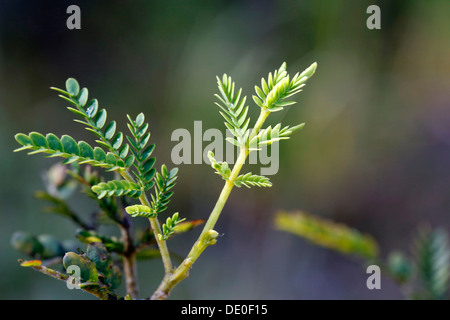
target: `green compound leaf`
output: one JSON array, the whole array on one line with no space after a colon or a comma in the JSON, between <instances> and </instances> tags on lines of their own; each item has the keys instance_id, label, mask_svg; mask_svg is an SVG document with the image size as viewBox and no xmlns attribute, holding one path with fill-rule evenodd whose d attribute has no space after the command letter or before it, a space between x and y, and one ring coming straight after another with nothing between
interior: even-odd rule
<instances>
[{"instance_id":1,"label":"green compound leaf","mask_svg":"<svg viewBox=\"0 0 450 320\"><path fill-rule=\"evenodd\" d=\"M43 135L36 132L31 132L28 136L21 133L15 135L16 141L23 146L15 150L15 152L29 149L32 150L29 154L42 153L50 154L48 157L61 157L66 158L65 163L77 162L80 164L90 164L94 166L102 167L111 171L123 170L126 169L125 164L112 153L106 153L101 149L97 147L94 149L87 143L83 141L77 142L71 137L67 135L63 135L60 139L50 132L45 138Z\"/></svg>"},{"instance_id":2,"label":"green compound leaf","mask_svg":"<svg viewBox=\"0 0 450 320\"><path fill-rule=\"evenodd\" d=\"M292 105L296 103L295 101L287 101L286 99L302 91L301 89L305 84L305 83L314 73L317 67L317 63L314 63L300 74L298 72L291 80L286 70L286 63L283 63L279 69L274 71L275 74L269 73L267 81L263 78L261 80L261 87L255 86L256 95L252 96L255 103L262 108L272 112L283 110L284 107Z\"/></svg>"},{"instance_id":3,"label":"green compound leaf","mask_svg":"<svg viewBox=\"0 0 450 320\"><path fill-rule=\"evenodd\" d=\"M57 136L51 133L47 134L46 138L48 145L49 149L50 149L62 152L64 151L62 142L60 140Z\"/></svg>"},{"instance_id":4,"label":"green compound leaf","mask_svg":"<svg viewBox=\"0 0 450 320\"><path fill-rule=\"evenodd\" d=\"M148 190L154 186L153 179L156 171L153 167L155 163L156 159L151 157L151 155L155 147L154 144L147 145L150 138L150 132L147 131L149 127L149 123L144 123L145 117L143 113L140 113L134 121L128 114L127 117L129 121L128 127L132 136L128 136L126 137L131 147L130 149L135 160L134 165L135 171L133 172L139 182L145 190ZM117 135L114 143L119 145L122 141L123 137L122 135Z\"/></svg>"},{"instance_id":5,"label":"green compound leaf","mask_svg":"<svg viewBox=\"0 0 450 320\"><path fill-rule=\"evenodd\" d=\"M102 182L91 187L92 191L98 195L98 200L106 196L110 197L114 196L118 197L119 196L126 196L136 198L138 198L142 195L142 191L139 186L135 183L124 180L114 180L106 182Z\"/></svg>"},{"instance_id":6,"label":"green compound leaf","mask_svg":"<svg viewBox=\"0 0 450 320\"><path fill-rule=\"evenodd\" d=\"M176 225L185 220L185 218L181 219L179 219L179 213L177 212L175 213L174 213L172 217L168 217L165 224L162 225L162 234L158 234L158 238L161 240L168 240L168 239L171 235L175 233L175 229Z\"/></svg>"},{"instance_id":7,"label":"green compound leaf","mask_svg":"<svg viewBox=\"0 0 450 320\"><path fill-rule=\"evenodd\" d=\"M90 158L90 159L94 158L94 152L92 147L87 143L83 141L79 141L81 142L78 142L78 147L80 156L86 158Z\"/></svg>"},{"instance_id":8,"label":"green compound leaf","mask_svg":"<svg viewBox=\"0 0 450 320\"><path fill-rule=\"evenodd\" d=\"M157 216L157 213L153 212L153 211L150 207L143 205L133 205L125 208L126 212L133 217L142 217L153 218Z\"/></svg>"},{"instance_id":9,"label":"green compound leaf","mask_svg":"<svg viewBox=\"0 0 450 320\"><path fill-rule=\"evenodd\" d=\"M63 151L68 154L79 155L80 153L80 151L77 142L71 137L67 135L63 135L61 138L61 142L63 146Z\"/></svg>"},{"instance_id":10,"label":"green compound leaf","mask_svg":"<svg viewBox=\"0 0 450 320\"><path fill-rule=\"evenodd\" d=\"M223 110L219 111L223 118L226 120L225 125L236 138L237 139L229 142L231 142L238 146L245 146L249 133L248 127L250 119L248 116L248 106L245 106L246 101L246 97L241 98L242 89L239 89L235 95L235 84L230 77L224 74L222 80L217 76L217 81L220 94L221 95L215 94L219 101L219 103L214 103Z\"/></svg>"},{"instance_id":11,"label":"green compound leaf","mask_svg":"<svg viewBox=\"0 0 450 320\"><path fill-rule=\"evenodd\" d=\"M271 187L272 183L270 182L269 178L265 177L266 176L252 175L251 173L247 173L243 175L239 175L234 181L235 186L240 187L243 185L249 188L252 186L265 187Z\"/></svg>"},{"instance_id":12,"label":"green compound leaf","mask_svg":"<svg viewBox=\"0 0 450 320\"><path fill-rule=\"evenodd\" d=\"M260 146L265 145L269 145L275 142L282 140L289 139L290 135L304 127L305 123L304 123L291 127L287 126L281 129L281 124L277 124L275 127L269 126L265 129L261 129L256 136L252 138L249 142L249 149L250 151L254 150L258 150Z\"/></svg>"},{"instance_id":13,"label":"green compound leaf","mask_svg":"<svg viewBox=\"0 0 450 320\"><path fill-rule=\"evenodd\" d=\"M151 194L152 202L151 204L153 212L160 213L167 209L167 206L173 194L170 190L175 186L175 182L177 178L178 168L174 168L169 171L165 165L162 165L161 169L161 173L157 172L154 178L156 184L155 191L155 195Z\"/></svg>"},{"instance_id":14,"label":"green compound leaf","mask_svg":"<svg viewBox=\"0 0 450 320\"><path fill-rule=\"evenodd\" d=\"M41 134L37 132L32 132L29 134L29 138L30 138L33 145L37 147L47 148L48 147L48 143L45 137Z\"/></svg>"},{"instance_id":15,"label":"green compound leaf","mask_svg":"<svg viewBox=\"0 0 450 320\"><path fill-rule=\"evenodd\" d=\"M225 162L217 162L212 151L209 151L208 153L208 157L211 163L211 166L215 169L217 174L221 175L224 180L228 180L231 173L231 171L227 163Z\"/></svg>"},{"instance_id":16,"label":"green compound leaf","mask_svg":"<svg viewBox=\"0 0 450 320\"><path fill-rule=\"evenodd\" d=\"M78 122L86 126L86 129L94 134L99 138L96 142L101 146L107 149L125 164L129 164L130 167L135 159L129 158L125 162L126 153L120 151L128 150L126 149L122 150L123 134L120 132L116 132L116 122L112 121L105 127L107 119L107 112L104 108L99 110L98 99L93 99L88 102L88 89L84 88L80 89L78 82L74 78L69 78L66 82L66 87L67 91L52 87L52 89L61 93L60 97L69 102L72 106L67 108L72 112L84 120L75 119L74 121Z\"/></svg>"}]
</instances>

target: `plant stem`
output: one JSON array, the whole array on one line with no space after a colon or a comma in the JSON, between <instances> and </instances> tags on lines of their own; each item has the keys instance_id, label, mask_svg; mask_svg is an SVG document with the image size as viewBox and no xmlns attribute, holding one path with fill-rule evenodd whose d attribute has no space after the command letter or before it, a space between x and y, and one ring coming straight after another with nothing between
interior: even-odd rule
<instances>
[{"instance_id":1,"label":"plant stem","mask_svg":"<svg viewBox=\"0 0 450 320\"><path fill-rule=\"evenodd\" d=\"M118 225L120 226L122 242L124 243L123 260L123 266L125 277L126 287L126 291L132 298L137 299L139 295L139 291L137 277L136 254L136 249L133 242L133 237L131 236L130 223L126 216L124 216L123 223Z\"/></svg>"},{"instance_id":2,"label":"plant stem","mask_svg":"<svg viewBox=\"0 0 450 320\"><path fill-rule=\"evenodd\" d=\"M159 222L157 218L149 218L150 224L161 254L165 272L165 274L172 272L172 263L170 258L170 254L165 240L160 240L158 236L161 232L161 227ZM145 193L143 193L139 198L141 204L146 206L151 207L151 205ZM134 182L133 178L128 171L122 171L121 174L126 180L130 182Z\"/></svg>"},{"instance_id":3,"label":"plant stem","mask_svg":"<svg viewBox=\"0 0 450 320\"><path fill-rule=\"evenodd\" d=\"M139 296L139 291L137 279L136 255L135 253L130 254L132 255L123 256L123 265L125 277L126 285L126 291L133 299L137 299Z\"/></svg>"},{"instance_id":4,"label":"plant stem","mask_svg":"<svg viewBox=\"0 0 450 320\"><path fill-rule=\"evenodd\" d=\"M234 185L234 181L239 174L241 169L249 153L248 145L240 148L240 152L229 178L226 182L214 207L198 239L194 244L187 257L173 273L167 273L160 285L153 295L151 299L166 299L169 295L170 291L181 281L189 275L189 271L193 264L208 246L215 244L218 233L213 230ZM261 108L261 112L257 121L249 138L249 141L257 135L267 117L271 113Z\"/></svg>"},{"instance_id":5,"label":"plant stem","mask_svg":"<svg viewBox=\"0 0 450 320\"><path fill-rule=\"evenodd\" d=\"M83 283L79 285L83 285L82 289L87 292L103 300L113 299L115 300L119 298L119 297L109 290L105 285L101 285L100 287L94 286L90 288L88 283ZM43 265L39 265L37 266L31 266L32 269L39 272L56 279L64 281L69 281L69 276L58 271L47 267ZM22 263L24 261L19 259L19 263Z\"/></svg>"}]
</instances>

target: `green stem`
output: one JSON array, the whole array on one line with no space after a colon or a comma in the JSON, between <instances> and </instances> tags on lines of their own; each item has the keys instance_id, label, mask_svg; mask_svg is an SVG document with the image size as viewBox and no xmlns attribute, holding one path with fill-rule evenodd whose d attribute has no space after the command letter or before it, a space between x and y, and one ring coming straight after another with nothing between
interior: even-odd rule
<instances>
[{"instance_id":1,"label":"green stem","mask_svg":"<svg viewBox=\"0 0 450 320\"><path fill-rule=\"evenodd\" d=\"M160 240L158 236L161 232L161 227L159 222L157 218L149 218L150 224L161 254L165 272L165 274L171 273L173 269L169 251L165 240ZM141 204L146 206L151 207L151 205L145 193L143 193L139 198ZM121 174L126 180L130 182L134 182L133 178L128 171L122 171Z\"/></svg>"},{"instance_id":2,"label":"green stem","mask_svg":"<svg viewBox=\"0 0 450 320\"><path fill-rule=\"evenodd\" d=\"M204 227L202 232L185 259L173 273L167 273L160 285L153 295L151 299L166 299L171 291L177 284L188 276L190 268L208 246L215 244L218 233L213 230L218 219L234 185L234 181L239 174L242 167L249 153L248 146L241 147L239 155L228 180L227 180L215 205ZM270 112L261 108L261 112L251 134L250 133L249 141L257 135L263 124Z\"/></svg>"}]
</instances>

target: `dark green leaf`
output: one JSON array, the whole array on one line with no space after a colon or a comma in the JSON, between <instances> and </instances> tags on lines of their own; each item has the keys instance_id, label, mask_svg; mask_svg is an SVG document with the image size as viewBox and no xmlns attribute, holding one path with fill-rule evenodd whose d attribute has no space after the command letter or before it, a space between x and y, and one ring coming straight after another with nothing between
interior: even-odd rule
<instances>
[{"instance_id":1,"label":"dark green leaf","mask_svg":"<svg viewBox=\"0 0 450 320\"><path fill-rule=\"evenodd\" d=\"M145 172L144 179L146 181L150 181L154 178L156 171L153 167L151 170L149 170L146 174Z\"/></svg>"},{"instance_id":2,"label":"dark green leaf","mask_svg":"<svg viewBox=\"0 0 450 320\"><path fill-rule=\"evenodd\" d=\"M139 145L139 149L141 149L145 147L150 137L150 133L149 132L147 133L142 137L140 142Z\"/></svg>"},{"instance_id":3,"label":"dark green leaf","mask_svg":"<svg viewBox=\"0 0 450 320\"><path fill-rule=\"evenodd\" d=\"M171 179L176 176L178 172L178 168L175 168L171 169L167 178L168 180Z\"/></svg>"},{"instance_id":4,"label":"dark green leaf","mask_svg":"<svg viewBox=\"0 0 450 320\"><path fill-rule=\"evenodd\" d=\"M20 144L24 146L32 145L33 144L31 140L27 135L20 133L19 133L15 135L15 140Z\"/></svg>"},{"instance_id":5,"label":"dark green leaf","mask_svg":"<svg viewBox=\"0 0 450 320\"><path fill-rule=\"evenodd\" d=\"M94 159L99 162L104 162L106 159L106 154L104 150L98 147L95 147L94 150Z\"/></svg>"},{"instance_id":6,"label":"dark green leaf","mask_svg":"<svg viewBox=\"0 0 450 320\"><path fill-rule=\"evenodd\" d=\"M75 140L71 137L67 135L63 135L61 139L61 142L63 146L64 152L70 154L79 155L79 149L77 144Z\"/></svg>"},{"instance_id":7,"label":"dark green leaf","mask_svg":"<svg viewBox=\"0 0 450 320\"><path fill-rule=\"evenodd\" d=\"M142 172L145 173L149 171L154 165L156 161L156 158L151 158L145 162L142 166Z\"/></svg>"},{"instance_id":8,"label":"dark green leaf","mask_svg":"<svg viewBox=\"0 0 450 320\"><path fill-rule=\"evenodd\" d=\"M87 158L94 159L94 152L91 146L85 142L84 141L80 141L79 140L78 145L80 152L80 156L83 157Z\"/></svg>"},{"instance_id":9,"label":"dark green leaf","mask_svg":"<svg viewBox=\"0 0 450 320\"><path fill-rule=\"evenodd\" d=\"M68 110L77 115L84 118L86 116L85 113L77 109L71 107L67 107Z\"/></svg>"},{"instance_id":10,"label":"dark green leaf","mask_svg":"<svg viewBox=\"0 0 450 320\"><path fill-rule=\"evenodd\" d=\"M116 129L116 123L115 121L111 121L107 126L105 130L105 137L108 141L109 140L114 136Z\"/></svg>"},{"instance_id":11,"label":"dark green leaf","mask_svg":"<svg viewBox=\"0 0 450 320\"><path fill-rule=\"evenodd\" d=\"M105 162L112 165L116 165L117 163L115 155L111 153L107 153L105 161L107 161Z\"/></svg>"},{"instance_id":12,"label":"dark green leaf","mask_svg":"<svg viewBox=\"0 0 450 320\"><path fill-rule=\"evenodd\" d=\"M125 167L130 168L133 163L135 159L133 155L129 155L125 160Z\"/></svg>"},{"instance_id":13,"label":"dark green leaf","mask_svg":"<svg viewBox=\"0 0 450 320\"><path fill-rule=\"evenodd\" d=\"M103 128L104 125L106 121L107 115L107 113L105 109L101 109L97 115L95 121L96 124L98 128Z\"/></svg>"},{"instance_id":14,"label":"dark green leaf","mask_svg":"<svg viewBox=\"0 0 450 320\"><path fill-rule=\"evenodd\" d=\"M155 148L155 144L151 144L142 151L142 160L145 160L146 159L151 155Z\"/></svg>"},{"instance_id":15,"label":"dark green leaf","mask_svg":"<svg viewBox=\"0 0 450 320\"><path fill-rule=\"evenodd\" d=\"M33 145L37 147L44 148L48 148L48 144L46 138L41 134L37 132L31 132L29 135Z\"/></svg>"},{"instance_id":16,"label":"dark green leaf","mask_svg":"<svg viewBox=\"0 0 450 320\"><path fill-rule=\"evenodd\" d=\"M86 88L82 88L80 92L78 98L78 102L81 107L84 107L86 105L88 98L88 89Z\"/></svg>"},{"instance_id":17,"label":"dark green leaf","mask_svg":"<svg viewBox=\"0 0 450 320\"><path fill-rule=\"evenodd\" d=\"M98 109L98 103L97 99L94 99L90 101L86 109L86 113L89 118L93 118L97 113Z\"/></svg>"},{"instance_id":18,"label":"dark green leaf","mask_svg":"<svg viewBox=\"0 0 450 320\"><path fill-rule=\"evenodd\" d=\"M115 137L113 141L112 142L112 148L116 150L118 150L120 147L123 141L123 136L122 132L119 132Z\"/></svg>"},{"instance_id":19,"label":"dark green leaf","mask_svg":"<svg viewBox=\"0 0 450 320\"><path fill-rule=\"evenodd\" d=\"M97 143L105 148L109 150L110 148L111 150L111 146L109 142L107 141L105 142L101 140L96 140Z\"/></svg>"},{"instance_id":20,"label":"dark green leaf","mask_svg":"<svg viewBox=\"0 0 450 320\"><path fill-rule=\"evenodd\" d=\"M55 135L51 133L49 133L48 135L47 133L46 139L48 143L49 148L53 150L57 150L58 151L63 152L63 146L59 138Z\"/></svg>"},{"instance_id":21,"label":"dark green leaf","mask_svg":"<svg viewBox=\"0 0 450 320\"><path fill-rule=\"evenodd\" d=\"M129 151L129 146L128 144L125 144L120 148L119 153L119 157L123 159L126 157Z\"/></svg>"}]
</instances>

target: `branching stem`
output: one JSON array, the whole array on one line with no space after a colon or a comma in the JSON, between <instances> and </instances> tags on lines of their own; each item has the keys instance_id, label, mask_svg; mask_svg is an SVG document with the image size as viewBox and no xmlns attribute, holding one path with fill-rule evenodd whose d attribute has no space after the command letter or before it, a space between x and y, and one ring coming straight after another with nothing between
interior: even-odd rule
<instances>
[{"instance_id":1,"label":"branching stem","mask_svg":"<svg viewBox=\"0 0 450 320\"><path fill-rule=\"evenodd\" d=\"M126 287L126 291L132 298L137 299L139 296L139 289L137 276L136 255L136 249L133 242L133 238L131 234L130 226L127 220L125 220L124 224L120 224L121 235L124 245L123 262L123 266L125 277Z\"/></svg>"},{"instance_id":2,"label":"branching stem","mask_svg":"<svg viewBox=\"0 0 450 320\"><path fill-rule=\"evenodd\" d=\"M165 272L167 274L172 272L172 264L169 251L165 240L159 239L158 234L162 233L161 232L161 226L157 218L149 218L150 224L161 254ZM139 198L141 204L150 207L151 205L144 192ZM130 182L134 182L133 178L128 171L122 171L121 174L123 178Z\"/></svg>"},{"instance_id":3,"label":"branching stem","mask_svg":"<svg viewBox=\"0 0 450 320\"><path fill-rule=\"evenodd\" d=\"M215 244L218 233L213 230L234 185L234 181L239 174L242 167L249 153L249 146L241 147L240 152L229 178L225 183L217 202L208 219L201 234L182 263L173 272L167 273L160 285L153 295L151 299L165 299L169 296L170 292L179 282L188 277L190 268L208 246ZM249 141L255 136L257 135L263 124L270 112L263 109L262 110L250 136Z\"/></svg>"}]
</instances>

